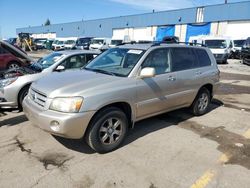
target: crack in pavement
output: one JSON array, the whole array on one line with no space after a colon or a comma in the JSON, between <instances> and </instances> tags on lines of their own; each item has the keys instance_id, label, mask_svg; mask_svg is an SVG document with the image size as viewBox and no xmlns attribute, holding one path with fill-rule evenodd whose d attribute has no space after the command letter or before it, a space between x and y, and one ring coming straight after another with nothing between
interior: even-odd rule
<instances>
[{"instance_id":1,"label":"crack in pavement","mask_svg":"<svg viewBox=\"0 0 250 188\"><path fill-rule=\"evenodd\" d=\"M19 137L21 133L20 132L11 140L14 140L14 142L0 146L0 148L2 148L14 145L22 152L24 152L31 156L41 163L43 164L45 170L52 170L48 168L49 166L50 165L51 165L58 168L65 169L65 166L64 166L66 162L74 158L73 156L68 156L67 154L56 152L46 152L41 156L32 152L32 150L25 147L26 143L22 141L21 141Z\"/></svg>"}]
</instances>

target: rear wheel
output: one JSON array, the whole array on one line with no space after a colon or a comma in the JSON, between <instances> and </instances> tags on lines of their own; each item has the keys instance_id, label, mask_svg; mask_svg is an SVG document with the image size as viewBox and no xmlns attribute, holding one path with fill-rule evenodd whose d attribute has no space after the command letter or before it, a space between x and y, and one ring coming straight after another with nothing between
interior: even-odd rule
<instances>
[{"instance_id":1,"label":"rear wheel","mask_svg":"<svg viewBox=\"0 0 250 188\"><path fill-rule=\"evenodd\" d=\"M119 109L120 108L110 107L112 108L107 108L99 112L94 118L91 122L85 136L86 140L86 141L91 148L99 153L104 153L112 151L118 148L123 141L127 133L128 129L128 120L124 112Z\"/></svg>"},{"instance_id":2,"label":"rear wheel","mask_svg":"<svg viewBox=\"0 0 250 188\"><path fill-rule=\"evenodd\" d=\"M194 101L191 107L192 113L197 116L203 115L203 114L207 113L211 100L211 95L207 88L201 88Z\"/></svg>"}]
</instances>

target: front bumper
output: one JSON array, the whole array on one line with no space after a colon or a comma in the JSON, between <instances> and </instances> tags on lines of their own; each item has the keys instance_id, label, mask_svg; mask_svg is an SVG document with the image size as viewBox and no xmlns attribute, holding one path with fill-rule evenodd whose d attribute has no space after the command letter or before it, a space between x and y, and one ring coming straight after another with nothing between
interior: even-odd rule
<instances>
[{"instance_id":1,"label":"front bumper","mask_svg":"<svg viewBox=\"0 0 250 188\"><path fill-rule=\"evenodd\" d=\"M52 134L67 138L75 139L79 139L83 137L87 127L91 119L95 113L95 111L91 111L82 113L63 113L50 110L43 110L34 103L27 97L26 97L23 102L23 108L24 112L27 117L33 124L37 126L43 130Z\"/></svg>"},{"instance_id":2,"label":"front bumper","mask_svg":"<svg viewBox=\"0 0 250 188\"><path fill-rule=\"evenodd\" d=\"M16 108L18 107L17 96L12 92L16 92L10 88L1 88L0 91L0 108Z\"/></svg>"},{"instance_id":3,"label":"front bumper","mask_svg":"<svg viewBox=\"0 0 250 188\"><path fill-rule=\"evenodd\" d=\"M217 62L220 63L226 63L228 58L229 58L229 54L214 54L214 56Z\"/></svg>"}]
</instances>

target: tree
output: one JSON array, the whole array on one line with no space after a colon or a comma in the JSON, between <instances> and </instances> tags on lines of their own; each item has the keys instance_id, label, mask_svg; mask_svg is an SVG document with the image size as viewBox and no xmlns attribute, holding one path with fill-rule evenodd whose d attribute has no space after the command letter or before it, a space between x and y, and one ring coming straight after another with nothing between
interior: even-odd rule
<instances>
[{"instance_id":1,"label":"tree","mask_svg":"<svg viewBox=\"0 0 250 188\"><path fill-rule=\"evenodd\" d=\"M49 19L47 19L44 25L46 26L51 25L51 23Z\"/></svg>"}]
</instances>

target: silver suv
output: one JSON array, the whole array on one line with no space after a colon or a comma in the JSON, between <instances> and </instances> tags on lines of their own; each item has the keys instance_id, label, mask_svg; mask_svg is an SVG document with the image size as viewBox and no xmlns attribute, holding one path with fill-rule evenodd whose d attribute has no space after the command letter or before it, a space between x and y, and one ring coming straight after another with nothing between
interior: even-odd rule
<instances>
[{"instance_id":1,"label":"silver suv","mask_svg":"<svg viewBox=\"0 0 250 188\"><path fill-rule=\"evenodd\" d=\"M193 113L198 116L206 113L209 107L210 102L219 81L219 71L214 56L208 48L174 44L135 44L133 45L124 45L109 50L100 55L87 65L83 70L72 72L67 72L60 74L53 74L33 83L29 92L23 103L25 113L31 122L46 131L52 134L68 138L78 139L84 137L91 148L101 153L109 152L117 148L121 144L125 137L129 127L133 127L134 123L140 120L153 116L184 107L190 107Z\"/></svg>"}]
</instances>

